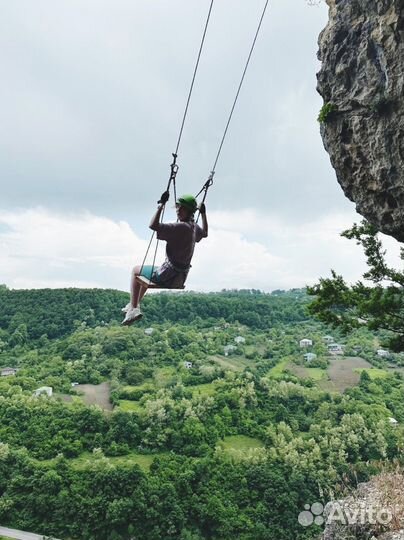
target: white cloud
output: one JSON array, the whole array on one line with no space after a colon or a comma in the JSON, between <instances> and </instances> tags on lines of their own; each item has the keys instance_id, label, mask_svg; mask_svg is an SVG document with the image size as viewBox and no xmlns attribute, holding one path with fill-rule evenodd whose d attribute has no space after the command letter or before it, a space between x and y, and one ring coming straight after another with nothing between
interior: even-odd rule
<instances>
[{"instance_id":1,"label":"white cloud","mask_svg":"<svg viewBox=\"0 0 404 540\"><path fill-rule=\"evenodd\" d=\"M99 0L40 1L40 9L35 2L5 3L0 22L0 56L7 85L0 86L0 113L3 129L0 138L0 172L4 212L0 210L0 280L13 287L101 286L127 289L131 265L142 260L147 243L146 213L164 187L169 169L171 143L175 142L207 7L204 2L155 0L151 9L149 0L110 2ZM203 290L239 287L270 289L303 286L334 269L352 281L358 279L365 268L361 249L338 234L360 219L338 185L322 145L316 117L322 102L315 90L317 36L327 20L327 5L322 2L318 9L308 7L305 1L275 0L265 20L223 151L208 204L211 231L209 239L198 246L188 287ZM224 0L215 6L180 149L178 190L194 192L210 170L257 21L259 9L241 0ZM387 238L391 264L399 263L397 243ZM15 210L17 204L26 207L38 204L45 208ZM176 40L172 39L172 26L176 23ZM131 222L119 221L122 214ZM64 209L62 214L48 209ZM228 19L229 8L235 16ZM92 213L79 212L84 207Z\"/></svg>"},{"instance_id":2,"label":"white cloud","mask_svg":"<svg viewBox=\"0 0 404 540\"><path fill-rule=\"evenodd\" d=\"M81 286L122 287L127 279L128 270L146 249L146 243L136 236L127 223L114 221L87 213L83 214L55 214L41 208L36 208L14 212L0 212L0 227L7 229L0 233L0 243L1 247L0 262L2 270L1 280L12 287L40 287Z\"/></svg>"},{"instance_id":3,"label":"white cloud","mask_svg":"<svg viewBox=\"0 0 404 540\"><path fill-rule=\"evenodd\" d=\"M277 281L281 280L282 273L287 267L287 261L269 251L266 246L258 242L246 240L238 231L223 230L211 228L210 237L201 241L197 248L192 269L189 280L189 288L201 290L215 290L237 288L248 288L267 289L274 288L271 284L271 276L275 275Z\"/></svg>"},{"instance_id":4,"label":"white cloud","mask_svg":"<svg viewBox=\"0 0 404 540\"><path fill-rule=\"evenodd\" d=\"M0 24L0 61L5 85L0 85L0 176L4 181L2 203L10 208L37 204L64 210L88 209L116 219L123 214L138 213L163 190L180 124L208 6L208 2L177 0L123 0L114 3L103 0L43 0L39 2L21 1L3 3ZM215 191L208 203L217 206L225 199L227 207L240 208L240 193L245 201L257 207L271 206L274 213L280 208L294 219L300 215L299 200L316 181L317 213L344 204L343 194L328 196L329 192L338 190L318 133L316 115L322 103L315 90L317 35L326 22L327 5L312 10L304 0L278 0L271 2L240 97L219 164ZM241 0L224 0L215 4L180 149L178 186L186 192L197 191L210 170L253 37L262 5Z\"/></svg>"},{"instance_id":5,"label":"white cloud","mask_svg":"<svg viewBox=\"0 0 404 540\"><path fill-rule=\"evenodd\" d=\"M291 224L259 213L250 208L237 213L225 212L210 213L211 232L205 248L199 247L189 284L199 288L210 289L204 285L204 281L215 285L215 289L226 288L256 288L268 291L279 288L285 289L304 286L315 282L319 276L328 275L331 268L335 268L352 281L359 278L364 269L363 258L356 246L341 238L338 234L352 223L352 215L336 215L310 222L304 226ZM213 269L213 276L206 278L210 274L205 269Z\"/></svg>"},{"instance_id":6,"label":"white cloud","mask_svg":"<svg viewBox=\"0 0 404 540\"><path fill-rule=\"evenodd\" d=\"M210 237L200 242L197 247L188 283L188 289L208 291L235 288L254 288L268 291L279 288L301 287L314 282L321 276L328 275L331 267L351 281L358 280L365 269L364 259L360 248L353 243L339 236L340 231L349 226L356 217L349 214L338 214L310 221L303 228L258 213L250 208L239 212L215 212L210 214ZM110 287L124 290L128 288L129 274L132 266L142 261L148 241L143 239L124 221L116 221L88 213L72 214L57 214L42 207L11 212L0 211L0 266L2 270L0 281L14 288L69 287ZM391 264L401 265L398 257L399 243L387 238ZM157 261L162 259L163 242ZM141 234L149 234L146 226Z\"/></svg>"}]
</instances>

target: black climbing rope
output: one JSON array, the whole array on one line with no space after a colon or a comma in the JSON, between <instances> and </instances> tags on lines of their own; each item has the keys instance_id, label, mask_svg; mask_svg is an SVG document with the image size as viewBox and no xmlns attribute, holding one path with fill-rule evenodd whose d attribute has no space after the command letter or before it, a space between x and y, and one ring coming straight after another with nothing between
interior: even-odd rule
<instances>
[{"instance_id":1,"label":"black climbing rope","mask_svg":"<svg viewBox=\"0 0 404 540\"><path fill-rule=\"evenodd\" d=\"M197 73L202 52L209 23L213 6L214 0L211 1L206 21L202 38L192 79L190 88L183 117L176 147L175 154L179 154L178 153L187 114L190 102Z\"/></svg>"},{"instance_id":2,"label":"black climbing rope","mask_svg":"<svg viewBox=\"0 0 404 540\"><path fill-rule=\"evenodd\" d=\"M266 0L263 8L255 34L244 68L230 112L218 149L208 180L204 184L196 197L203 193L202 204L206 200L209 188L213 185L213 180L222 150L239 97L250 62L262 25L269 2L269 0ZM211 1L200 46L188 96L183 116L175 152L172 154L173 158L170 175L166 190L168 193L172 184L176 201L176 177L178 170L178 166L176 162L186 119L196 77L211 15L214 0ZM152 243L155 232L153 233L143 261L141 269L142 270ZM155 263L158 247L158 239L154 255L153 264L153 270ZM165 207L164 207L160 218L163 219ZM199 211L196 222L198 222L200 215Z\"/></svg>"},{"instance_id":3,"label":"black climbing rope","mask_svg":"<svg viewBox=\"0 0 404 540\"><path fill-rule=\"evenodd\" d=\"M230 112L218 149L211 172L208 179L199 192L197 196L204 192L204 194L202 202L205 202L207 195L208 189L212 186L217 164L219 160L232 118L240 93L251 58L254 51L258 36L259 35L269 2L269 0L266 0L258 25L246 62L238 88ZM201 213L199 213L196 221L198 222Z\"/></svg>"},{"instance_id":4,"label":"black climbing rope","mask_svg":"<svg viewBox=\"0 0 404 540\"><path fill-rule=\"evenodd\" d=\"M267 8L269 1L270 0L266 0L259 22L254 38L243 72L236 94L222 138L219 147L212 169L214 175L214 173L217 165L223 146L228 130L239 96L244 80L257 40L262 24Z\"/></svg>"},{"instance_id":5,"label":"black climbing rope","mask_svg":"<svg viewBox=\"0 0 404 540\"><path fill-rule=\"evenodd\" d=\"M179 168L177 164L178 151L180 146L185 123L192 95L198 69L210 20L213 6L215 0L211 0L209 9L205 24L194 70L182 120L175 151L172 155L173 157L173 161L170 166L170 174L166 190L169 193L172 184L173 187L175 201L177 200L176 189L176 177ZM142 272L146 260L156 231L153 231L152 235L143 260L140 273ZM154 271L156 257L158 249L159 240L157 240L153 261L153 269ZM163 219L165 207L163 210L161 216L161 220Z\"/></svg>"}]
</instances>

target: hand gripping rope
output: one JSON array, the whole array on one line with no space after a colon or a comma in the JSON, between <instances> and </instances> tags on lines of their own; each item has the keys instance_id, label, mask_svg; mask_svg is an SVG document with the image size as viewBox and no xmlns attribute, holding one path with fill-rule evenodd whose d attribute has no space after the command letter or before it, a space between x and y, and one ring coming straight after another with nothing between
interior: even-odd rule
<instances>
[{"instance_id":1,"label":"hand gripping rope","mask_svg":"<svg viewBox=\"0 0 404 540\"><path fill-rule=\"evenodd\" d=\"M202 204L206 200L209 188L213 185L213 179L216 171L216 167L220 157L222 150L234 112L249 65L256 43L269 2L269 0L266 0L260 17L258 25L237 90L223 134L218 149L211 172L207 180L196 196L197 197L203 192ZM176 162L178 156L178 152L182 136L190 102L202 52L213 6L214 0L211 0L210 6L200 46L194 71L184 113L177 142L176 151L172 154L173 158L169 180L166 192L169 192L172 183L173 187L175 200L176 200L176 176L179 168ZM143 260L141 269L143 269L144 264L148 254L154 235L153 231L145 256ZM158 240L156 247L153 260L153 267L154 269L158 246ZM160 218L163 219L165 209L164 208ZM199 211L196 222L198 222L200 215Z\"/></svg>"},{"instance_id":2,"label":"hand gripping rope","mask_svg":"<svg viewBox=\"0 0 404 540\"><path fill-rule=\"evenodd\" d=\"M176 177L179 167L176 162L186 119L196 78L197 73L203 49L212 11L214 0L211 1L200 45L194 70L189 91L183 116L180 129L175 152L172 154L173 160L170 167L171 171L166 191L169 193L171 185L173 185L174 196L175 200L177 199L176 192ZM155 231L153 231L151 238L142 263L141 270L142 271L146 260L154 237ZM158 245L159 241L157 240L156 246L153 259L153 269L155 266L155 262L158 249ZM165 207L160 218L163 219Z\"/></svg>"}]
</instances>

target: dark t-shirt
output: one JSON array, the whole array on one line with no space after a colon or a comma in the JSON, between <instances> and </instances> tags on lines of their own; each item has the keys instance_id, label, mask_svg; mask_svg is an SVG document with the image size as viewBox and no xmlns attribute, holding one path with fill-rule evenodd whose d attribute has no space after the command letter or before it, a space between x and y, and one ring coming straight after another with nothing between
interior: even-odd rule
<instances>
[{"instance_id":1,"label":"dark t-shirt","mask_svg":"<svg viewBox=\"0 0 404 540\"><path fill-rule=\"evenodd\" d=\"M193 222L177 222L173 223L160 223L156 229L158 239L167 241L166 250L166 254L168 258L174 265L176 264L182 267L188 267L191 261L194 249L195 242L199 242L205 235L203 229L198 225Z\"/></svg>"}]
</instances>

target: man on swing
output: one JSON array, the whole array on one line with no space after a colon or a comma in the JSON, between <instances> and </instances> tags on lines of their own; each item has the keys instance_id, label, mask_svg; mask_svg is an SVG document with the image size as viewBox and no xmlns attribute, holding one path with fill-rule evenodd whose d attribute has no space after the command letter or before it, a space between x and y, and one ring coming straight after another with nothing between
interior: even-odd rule
<instances>
[{"instance_id":1,"label":"man on swing","mask_svg":"<svg viewBox=\"0 0 404 540\"><path fill-rule=\"evenodd\" d=\"M135 279L140 275L155 283L161 288L182 288L188 275L194 250L195 243L208 236L208 227L205 204L201 204L199 208L202 219L202 228L194 220L194 215L198 207L195 197L191 195L184 195L176 201L177 222L169 223L161 223L160 218L165 205L169 198L169 194L167 190L162 194L157 210L152 219L149 227L157 233L157 239L166 241L166 259L160 267L155 267L151 265L135 266L132 272L130 293L131 297L129 304L122 311L127 313L121 325L130 325L142 317L142 313L140 309L140 303L147 289Z\"/></svg>"}]
</instances>

